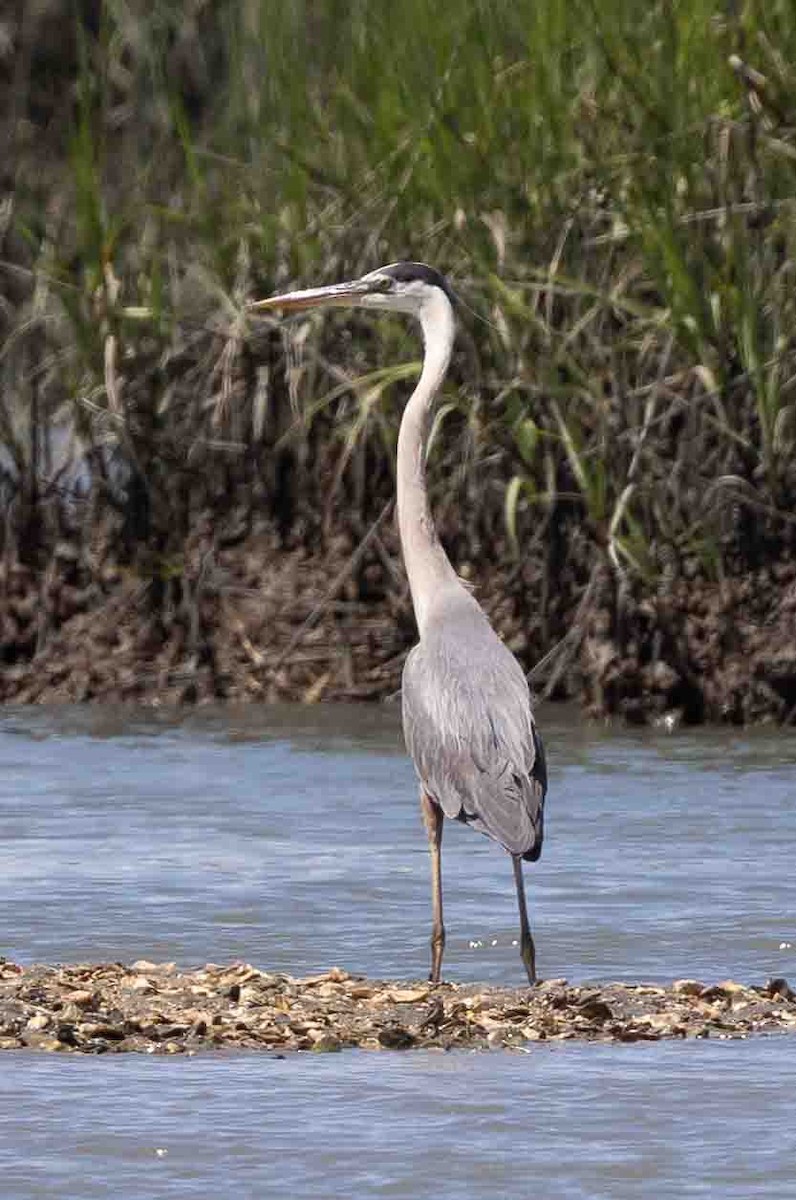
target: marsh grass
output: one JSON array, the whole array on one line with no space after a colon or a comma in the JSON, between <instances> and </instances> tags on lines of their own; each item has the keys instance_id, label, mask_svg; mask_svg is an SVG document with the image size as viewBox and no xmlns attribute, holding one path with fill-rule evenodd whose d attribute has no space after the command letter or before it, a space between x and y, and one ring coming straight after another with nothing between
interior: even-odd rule
<instances>
[{"instance_id":1,"label":"marsh grass","mask_svg":"<svg viewBox=\"0 0 796 1200\"><path fill-rule=\"evenodd\" d=\"M416 369L416 338L399 323L332 319L292 324L288 333L246 319L246 301L282 285L340 279L396 258L421 258L449 272L469 309L432 452L438 510L460 558L476 557L488 538L494 554L524 564L547 542L547 590L566 576L573 605L601 561L619 582L657 594L682 575L719 579L756 561L761 536L775 555L793 553L796 353L796 18L789 0L660 0L641 6L626 0L492 0L372 2L244 0L214 4L107 0L76 26L65 3L55 45L31 16L11 29L17 56L6 128L14 151L4 218L3 390L0 425L5 547L31 543L30 508L48 495L79 497L81 518L122 528L124 552L145 573L175 561L198 513L237 506L276 513L286 537L304 510L302 530L339 519L362 533L389 495L399 405ZM56 506L38 526L42 552L75 510Z\"/></svg>"}]
</instances>

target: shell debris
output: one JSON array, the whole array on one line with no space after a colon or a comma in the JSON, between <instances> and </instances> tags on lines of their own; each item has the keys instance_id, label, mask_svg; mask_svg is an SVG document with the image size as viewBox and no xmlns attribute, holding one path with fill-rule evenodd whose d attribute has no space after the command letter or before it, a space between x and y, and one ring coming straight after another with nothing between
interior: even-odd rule
<instances>
[{"instance_id":1,"label":"shell debris","mask_svg":"<svg viewBox=\"0 0 796 1200\"><path fill-rule=\"evenodd\" d=\"M22 965L0 958L0 1050L25 1048L64 1053L115 1053L127 1051L170 1055L236 1047L282 1053L307 1050L322 1054L353 1046L371 1050L529 1048L537 1043L569 1040L615 1042L652 1041L668 1038L743 1038L755 1033L796 1032L796 994L784 978L775 977L753 987L728 979L712 984L682 977L669 985L611 983L575 985L565 979L550 979L535 986L510 989L483 985L369 979L338 968L299 978L242 963L210 964L195 970L180 970L172 963Z\"/></svg>"}]
</instances>

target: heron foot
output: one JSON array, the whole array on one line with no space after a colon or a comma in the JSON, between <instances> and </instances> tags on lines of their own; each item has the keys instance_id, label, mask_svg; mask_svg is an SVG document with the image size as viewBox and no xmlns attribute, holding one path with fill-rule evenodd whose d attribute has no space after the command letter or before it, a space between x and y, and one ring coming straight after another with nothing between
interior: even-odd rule
<instances>
[{"instance_id":1,"label":"heron foot","mask_svg":"<svg viewBox=\"0 0 796 1200\"><path fill-rule=\"evenodd\" d=\"M521 955L526 971L530 985L533 986L538 982L537 977L535 963L535 947L532 937L529 935L527 939L523 937L521 944Z\"/></svg>"},{"instance_id":2,"label":"heron foot","mask_svg":"<svg viewBox=\"0 0 796 1200\"><path fill-rule=\"evenodd\" d=\"M444 926L440 925L435 927L432 933L431 940L431 968L429 976L430 982L436 983L440 982L441 968L446 939Z\"/></svg>"}]
</instances>

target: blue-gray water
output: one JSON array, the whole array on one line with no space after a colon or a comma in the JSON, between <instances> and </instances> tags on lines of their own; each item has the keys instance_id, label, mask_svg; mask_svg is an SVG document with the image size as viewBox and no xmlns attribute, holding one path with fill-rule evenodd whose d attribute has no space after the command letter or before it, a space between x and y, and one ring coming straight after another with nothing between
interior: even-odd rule
<instances>
[{"instance_id":1,"label":"blue-gray water","mask_svg":"<svg viewBox=\"0 0 796 1200\"><path fill-rule=\"evenodd\" d=\"M796 1194L796 1037L622 1046L534 1045L529 1054L344 1054L286 1058L234 1053L185 1059L122 1057L87 1059L8 1052L0 1060L0 1195L11 1200L45 1197L367 1197L752 1197ZM335 965L377 976L419 977L427 970L428 867L411 766L404 758L394 709L322 709L200 713L185 719L84 710L5 712L0 722L0 952L24 962L150 958L188 966L237 958L300 975ZM597 730L554 708L542 712L551 776L545 855L527 873L540 970L548 976L666 980L681 976L754 982L774 974L796 977L796 758L789 734L701 731L670 736ZM447 824L443 849L449 978L521 984L510 864L497 848L468 830Z\"/></svg>"}]
</instances>

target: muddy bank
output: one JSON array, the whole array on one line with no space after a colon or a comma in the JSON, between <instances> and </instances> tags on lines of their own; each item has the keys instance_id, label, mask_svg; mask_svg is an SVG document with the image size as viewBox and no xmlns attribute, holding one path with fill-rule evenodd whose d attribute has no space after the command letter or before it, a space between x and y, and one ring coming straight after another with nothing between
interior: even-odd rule
<instances>
[{"instance_id":1,"label":"muddy bank","mask_svg":"<svg viewBox=\"0 0 796 1200\"><path fill-rule=\"evenodd\" d=\"M208 531L191 539L168 579L152 578L116 562L109 550L62 541L44 570L11 560L0 561L0 701L18 703L81 702L164 704L216 702L381 700L399 692L404 660L417 635L391 515L367 540L339 533L316 552L302 546L285 549L276 533L266 529L226 548ZM682 579L660 596L618 590L609 570L595 569L585 581L574 576L555 595L543 597L544 579L538 563L459 559L458 563L496 627L528 671L536 696L578 701L591 716L615 716L631 723L796 722L796 564L782 562L720 585Z\"/></svg>"},{"instance_id":2,"label":"muddy bank","mask_svg":"<svg viewBox=\"0 0 796 1200\"><path fill-rule=\"evenodd\" d=\"M729 980L713 985L683 978L668 986L616 983L575 986L564 980L548 980L531 989L369 980L337 968L305 979L267 972L242 963L181 972L172 964L147 963L25 967L0 959L0 1048L90 1053L129 1051L174 1054L219 1048L332 1051L351 1046L374 1050L419 1048L454 1049L520 1048L534 1042L571 1040L613 1042L655 1041L667 1038L738 1038L757 1033L796 1032L796 995L782 978L758 986L747 986Z\"/></svg>"}]
</instances>

